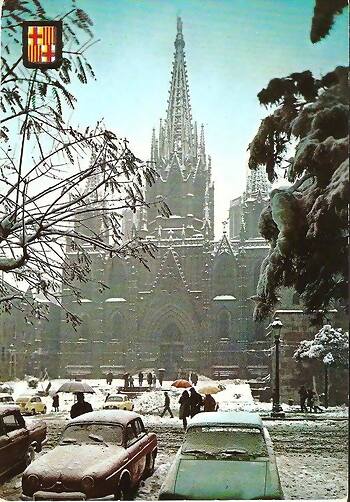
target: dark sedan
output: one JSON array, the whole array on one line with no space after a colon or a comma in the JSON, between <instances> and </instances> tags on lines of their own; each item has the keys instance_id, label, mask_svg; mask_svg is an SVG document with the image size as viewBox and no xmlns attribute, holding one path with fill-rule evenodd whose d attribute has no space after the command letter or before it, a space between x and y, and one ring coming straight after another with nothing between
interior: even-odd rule
<instances>
[{"instance_id":1,"label":"dark sedan","mask_svg":"<svg viewBox=\"0 0 350 502\"><path fill-rule=\"evenodd\" d=\"M22 480L23 499L46 500L77 500L96 499L110 496L116 498L131 498L141 479L149 476L153 473L155 460L157 452L157 439L155 434L147 432L140 416L136 413L122 410L102 410L84 414L70 421L63 433L58 446L37 460L25 471Z\"/></svg>"}]
</instances>

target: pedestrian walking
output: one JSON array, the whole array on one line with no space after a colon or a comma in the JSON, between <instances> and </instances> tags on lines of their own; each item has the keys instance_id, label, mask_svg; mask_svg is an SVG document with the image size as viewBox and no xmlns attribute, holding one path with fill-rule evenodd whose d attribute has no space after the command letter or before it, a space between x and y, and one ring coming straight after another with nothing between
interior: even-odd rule
<instances>
[{"instance_id":1,"label":"pedestrian walking","mask_svg":"<svg viewBox=\"0 0 350 502\"><path fill-rule=\"evenodd\" d=\"M308 396L307 391L304 385L301 385L298 391L298 392L300 399L300 408L301 412L305 412L307 411L306 404L307 394Z\"/></svg>"},{"instance_id":2,"label":"pedestrian walking","mask_svg":"<svg viewBox=\"0 0 350 502\"><path fill-rule=\"evenodd\" d=\"M313 411L314 397L315 394L313 390L312 389L308 389L307 392L307 407L311 413Z\"/></svg>"},{"instance_id":3,"label":"pedestrian walking","mask_svg":"<svg viewBox=\"0 0 350 502\"><path fill-rule=\"evenodd\" d=\"M198 377L197 373L193 372L192 374L191 372L191 381L194 386L196 386L198 382Z\"/></svg>"},{"instance_id":4,"label":"pedestrian walking","mask_svg":"<svg viewBox=\"0 0 350 502\"><path fill-rule=\"evenodd\" d=\"M141 370L138 374L138 376L139 386L142 387L143 383L144 376L142 371Z\"/></svg>"},{"instance_id":5,"label":"pedestrian walking","mask_svg":"<svg viewBox=\"0 0 350 502\"><path fill-rule=\"evenodd\" d=\"M205 412L212 412L217 411L218 407L218 406L215 400L211 394L206 394L203 401L204 411Z\"/></svg>"},{"instance_id":6,"label":"pedestrian walking","mask_svg":"<svg viewBox=\"0 0 350 502\"><path fill-rule=\"evenodd\" d=\"M129 384L129 373L125 373L123 377L124 379L124 388L128 388Z\"/></svg>"},{"instance_id":7,"label":"pedestrian walking","mask_svg":"<svg viewBox=\"0 0 350 502\"><path fill-rule=\"evenodd\" d=\"M55 394L52 399L52 405L54 409L54 412L58 412L59 410L59 398L58 394Z\"/></svg>"},{"instance_id":8,"label":"pedestrian walking","mask_svg":"<svg viewBox=\"0 0 350 502\"><path fill-rule=\"evenodd\" d=\"M134 385L134 380L131 374L129 377L128 384L129 382L129 385L130 389L132 387L133 389Z\"/></svg>"},{"instance_id":9,"label":"pedestrian walking","mask_svg":"<svg viewBox=\"0 0 350 502\"><path fill-rule=\"evenodd\" d=\"M158 378L160 386L162 386L164 378L164 371L158 371Z\"/></svg>"},{"instance_id":10,"label":"pedestrian walking","mask_svg":"<svg viewBox=\"0 0 350 502\"><path fill-rule=\"evenodd\" d=\"M153 374L152 379L152 383L155 388L157 380L157 379L155 374Z\"/></svg>"},{"instance_id":11,"label":"pedestrian walking","mask_svg":"<svg viewBox=\"0 0 350 502\"><path fill-rule=\"evenodd\" d=\"M151 372L148 372L147 377L147 382L150 388L152 385L153 379L152 374Z\"/></svg>"},{"instance_id":12,"label":"pedestrian walking","mask_svg":"<svg viewBox=\"0 0 350 502\"><path fill-rule=\"evenodd\" d=\"M113 380L113 374L112 372L108 372L106 376L106 381L107 385L111 385Z\"/></svg>"},{"instance_id":13,"label":"pedestrian walking","mask_svg":"<svg viewBox=\"0 0 350 502\"><path fill-rule=\"evenodd\" d=\"M191 418L201 411L200 410L200 409L203 403L203 401L202 396L193 388L195 387L191 387L190 390L190 414Z\"/></svg>"},{"instance_id":14,"label":"pedestrian walking","mask_svg":"<svg viewBox=\"0 0 350 502\"><path fill-rule=\"evenodd\" d=\"M183 426L186 431L187 425L187 417L190 416L190 398L189 393L185 389L179 399L180 406L179 411L179 419L183 421Z\"/></svg>"},{"instance_id":15,"label":"pedestrian walking","mask_svg":"<svg viewBox=\"0 0 350 502\"><path fill-rule=\"evenodd\" d=\"M314 396L313 403L313 409L315 413L319 412L323 412L323 410L320 405L320 398L316 391Z\"/></svg>"},{"instance_id":16,"label":"pedestrian walking","mask_svg":"<svg viewBox=\"0 0 350 502\"><path fill-rule=\"evenodd\" d=\"M77 417L83 414L93 411L91 404L85 401L84 399L84 395L82 392L78 392L77 395L77 403L73 404L70 411L70 415L72 419Z\"/></svg>"},{"instance_id":17,"label":"pedestrian walking","mask_svg":"<svg viewBox=\"0 0 350 502\"><path fill-rule=\"evenodd\" d=\"M164 392L165 399L163 412L162 412L160 416L163 417L166 412L167 411L168 411L171 417L172 418L173 418L173 414L170 408L170 398L168 394L168 392Z\"/></svg>"}]
</instances>

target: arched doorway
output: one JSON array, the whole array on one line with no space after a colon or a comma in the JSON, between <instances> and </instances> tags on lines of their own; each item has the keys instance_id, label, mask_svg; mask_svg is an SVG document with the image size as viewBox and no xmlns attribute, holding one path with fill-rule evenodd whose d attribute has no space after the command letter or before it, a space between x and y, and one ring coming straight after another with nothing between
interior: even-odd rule
<instances>
[{"instance_id":1,"label":"arched doorway","mask_svg":"<svg viewBox=\"0 0 350 502\"><path fill-rule=\"evenodd\" d=\"M184 348L184 340L183 333L175 322L171 321L165 325L160 334L160 340L158 362L159 367L165 368L168 374L177 373L178 369L183 368Z\"/></svg>"}]
</instances>

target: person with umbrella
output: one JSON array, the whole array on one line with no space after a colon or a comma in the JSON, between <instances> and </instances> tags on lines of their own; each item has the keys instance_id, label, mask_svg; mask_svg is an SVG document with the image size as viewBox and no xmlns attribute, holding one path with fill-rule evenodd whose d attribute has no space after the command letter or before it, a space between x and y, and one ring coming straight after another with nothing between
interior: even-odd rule
<instances>
[{"instance_id":1,"label":"person with umbrella","mask_svg":"<svg viewBox=\"0 0 350 502\"><path fill-rule=\"evenodd\" d=\"M77 392L77 402L73 404L70 411L70 415L72 419L77 417L83 414L93 411L91 404L85 401L84 398L84 394L81 392Z\"/></svg>"},{"instance_id":2,"label":"person with umbrella","mask_svg":"<svg viewBox=\"0 0 350 502\"><path fill-rule=\"evenodd\" d=\"M179 419L183 421L183 425L185 431L187 427L187 417L190 416L190 397L188 391L185 389L180 397L179 402L180 406L179 411Z\"/></svg>"},{"instance_id":3,"label":"person with umbrella","mask_svg":"<svg viewBox=\"0 0 350 502\"><path fill-rule=\"evenodd\" d=\"M205 396L203 402L204 408L204 412L212 412L217 411L218 407L218 406L215 400L211 394L205 394Z\"/></svg>"},{"instance_id":4,"label":"person with umbrella","mask_svg":"<svg viewBox=\"0 0 350 502\"><path fill-rule=\"evenodd\" d=\"M194 387L191 387L190 390L190 399L189 397L190 403L190 415L192 419L196 414L200 412L200 409L203 404L203 400L201 395L196 391Z\"/></svg>"}]
</instances>

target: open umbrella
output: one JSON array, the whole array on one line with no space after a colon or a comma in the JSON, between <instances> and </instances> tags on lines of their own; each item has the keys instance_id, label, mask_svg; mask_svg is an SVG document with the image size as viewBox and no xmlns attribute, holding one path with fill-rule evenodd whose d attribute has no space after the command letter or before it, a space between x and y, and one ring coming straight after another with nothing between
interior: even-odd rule
<instances>
[{"instance_id":1,"label":"open umbrella","mask_svg":"<svg viewBox=\"0 0 350 502\"><path fill-rule=\"evenodd\" d=\"M71 381L65 383L61 385L57 392L78 393L78 392L83 393L93 393L95 392L91 386L86 383L79 381Z\"/></svg>"},{"instance_id":2,"label":"open umbrella","mask_svg":"<svg viewBox=\"0 0 350 502\"><path fill-rule=\"evenodd\" d=\"M223 390L224 390L222 385L210 384L206 385L204 385L199 388L198 391L201 394L215 394Z\"/></svg>"},{"instance_id":3,"label":"open umbrella","mask_svg":"<svg viewBox=\"0 0 350 502\"><path fill-rule=\"evenodd\" d=\"M177 388L187 388L192 387L191 383L187 380L183 379L177 379L179 380L175 380L171 385Z\"/></svg>"}]
</instances>

